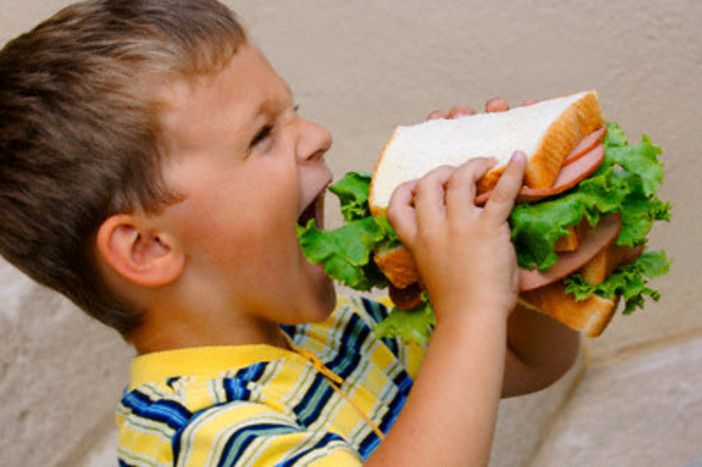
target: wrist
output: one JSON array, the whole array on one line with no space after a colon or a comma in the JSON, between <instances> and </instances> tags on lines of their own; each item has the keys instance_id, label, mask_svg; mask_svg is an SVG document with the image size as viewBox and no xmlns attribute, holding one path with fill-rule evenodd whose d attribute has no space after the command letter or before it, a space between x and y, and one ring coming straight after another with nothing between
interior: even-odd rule
<instances>
[{"instance_id":1,"label":"wrist","mask_svg":"<svg viewBox=\"0 0 702 467\"><path fill-rule=\"evenodd\" d=\"M463 326L464 324L474 323L483 321L488 322L495 322L505 326L509 316L514 306L509 299L495 300L478 299L466 300L432 300L437 324L442 323L449 325Z\"/></svg>"},{"instance_id":2,"label":"wrist","mask_svg":"<svg viewBox=\"0 0 702 467\"><path fill-rule=\"evenodd\" d=\"M495 344L502 346L506 345L508 317L509 313L504 311L502 306L475 303L463 307L457 306L450 309L450 313L442 313L436 310L436 322L432 337L433 341L440 340L451 343L456 351L461 345L473 345L479 342L490 347Z\"/></svg>"}]
</instances>

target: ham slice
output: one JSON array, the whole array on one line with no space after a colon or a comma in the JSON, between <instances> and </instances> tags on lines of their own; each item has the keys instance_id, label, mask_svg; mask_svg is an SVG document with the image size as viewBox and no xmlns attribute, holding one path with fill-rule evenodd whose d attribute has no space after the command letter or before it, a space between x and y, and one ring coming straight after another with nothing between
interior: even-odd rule
<instances>
[{"instance_id":1,"label":"ham slice","mask_svg":"<svg viewBox=\"0 0 702 467\"><path fill-rule=\"evenodd\" d=\"M421 303L421 294L423 289L418 282L416 282L405 288L399 288L390 283L389 284L389 296L393 303L399 308L407 310L415 307Z\"/></svg>"},{"instance_id":2,"label":"ham slice","mask_svg":"<svg viewBox=\"0 0 702 467\"><path fill-rule=\"evenodd\" d=\"M597 227L586 232L580 242L579 248L574 251L559 254L559 260L546 272L540 272L536 269L531 270L519 269L519 291L528 291L543 287L566 277L581 268L601 251L611 245L617 237L621 229L621 220L619 214L612 214L601 219Z\"/></svg>"},{"instance_id":3,"label":"ham slice","mask_svg":"<svg viewBox=\"0 0 702 467\"><path fill-rule=\"evenodd\" d=\"M600 166L604 159L604 148L601 144L597 144L594 148L583 154L579 155L577 159L562 167L552 187L546 188L535 188L523 187L520 191L517 198L517 203L534 202L559 194L575 186L590 175ZM486 192L477 196L475 200L476 205L481 205L486 203L492 192Z\"/></svg>"},{"instance_id":4,"label":"ham slice","mask_svg":"<svg viewBox=\"0 0 702 467\"><path fill-rule=\"evenodd\" d=\"M568 165L562 167L552 187L543 189L526 188L522 188L519 193L517 198L517 202L521 203L538 201L548 197L554 196L572 188L590 175L601 165L604 160L604 147L600 144Z\"/></svg>"},{"instance_id":5,"label":"ham slice","mask_svg":"<svg viewBox=\"0 0 702 467\"><path fill-rule=\"evenodd\" d=\"M562 166L565 166L577 160L586 154L601 142L606 134L606 127L602 127L584 138L581 141L576 147L564 160Z\"/></svg>"},{"instance_id":6,"label":"ham slice","mask_svg":"<svg viewBox=\"0 0 702 467\"><path fill-rule=\"evenodd\" d=\"M542 288L550 285L564 278L587 265L596 258L602 257L602 253L613 248L613 244L621 229L621 218L617 213L602 218L596 228L587 230L582 236L577 250L559 254L559 260L547 271L542 273L536 269L530 270L519 268L519 292L526 292ZM421 300L420 295L423 289L417 282L402 290L392 285L389 291L391 300L400 308L409 309L419 304ZM608 273L617 266L634 259L639 255L642 249L624 249L616 248L615 251L621 251L614 260L613 264L607 267Z\"/></svg>"}]
</instances>

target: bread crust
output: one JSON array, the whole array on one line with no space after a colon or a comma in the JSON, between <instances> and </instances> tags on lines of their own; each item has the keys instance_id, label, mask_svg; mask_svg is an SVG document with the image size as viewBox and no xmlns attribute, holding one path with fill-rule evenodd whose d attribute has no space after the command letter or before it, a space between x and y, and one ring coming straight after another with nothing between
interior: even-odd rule
<instances>
[{"instance_id":1,"label":"bread crust","mask_svg":"<svg viewBox=\"0 0 702 467\"><path fill-rule=\"evenodd\" d=\"M399 246L390 250L378 251L374 252L374 260L388 280L391 283L398 289L403 289L421 280L413 258L407 247Z\"/></svg>"},{"instance_id":2,"label":"bread crust","mask_svg":"<svg viewBox=\"0 0 702 467\"><path fill-rule=\"evenodd\" d=\"M584 137L605 125L605 121L596 92L592 91L587 93L580 99L571 104L549 128L543 136L539 147L529 160L525 171L524 184L531 188L547 188L551 187L558 174L565 159ZM477 184L479 193L494 189L505 167L499 167L489 172Z\"/></svg>"},{"instance_id":3,"label":"bread crust","mask_svg":"<svg viewBox=\"0 0 702 467\"><path fill-rule=\"evenodd\" d=\"M616 310L620 298L607 299L594 294L582 301L576 301L573 295L565 292L566 286L560 281L541 288L520 294L520 299L529 307L550 316L565 325L590 337L596 337L600 335L610 322Z\"/></svg>"},{"instance_id":4,"label":"bread crust","mask_svg":"<svg viewBox=\"0 0 702 467\"><path fill-rule=\"evenodd\" d=\"M583 138L604 126L605 122L600 105L598 96L595 91L589 91L568 106L544 133L536 150L529 158L525 172L524 185L530 188L542 189L551 187L557 176L566 157L576 148ZM374 174L371 182L369 199L371 211L374 216L386 215L387 206L379 206L374 203L376 188L376 176L387 152L389 147L394 141L399 133L397 128L385 145L374 167ZM478 193L486 192L493 189L504 170L505 166L501 164L492 169L477 183Z\"/></svg>"},{"instance_id":5,"label":"bread crust","mask_svg":"<svg viewBox=\"0 0 702 467\"><path fill-rule=\"evenodd\" d=\"M582 269L580 273L585 281L591 284L596 285L601 283L621 265L635 260L643 253L644 247L643 245L633 247L623 246L619 246L612 244L592 258Z\"/></svg>"}]
</instances>

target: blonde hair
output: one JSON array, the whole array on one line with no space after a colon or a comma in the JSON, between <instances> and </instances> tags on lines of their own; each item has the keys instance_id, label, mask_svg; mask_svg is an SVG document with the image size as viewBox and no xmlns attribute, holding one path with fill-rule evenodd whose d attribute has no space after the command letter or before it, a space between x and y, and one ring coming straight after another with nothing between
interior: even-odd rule
<instances>
[{"instance_id":1,"label":"blonde hair","mask_svg":"<svg viewBox=\"0 0 702 467\"><path fill-rule=\"evenodd\" d=\"M129 309L103 286L92 253L94 237L100 224L112 214L140 209L156 211L175 199L162 181L160 168L164 157L160 144L158 109L152 77L163 76L187 79L221 70L246 40L245 32L231 11L216 0L103 0L83 2L67 7L29 32L9 42L0 53L0 254L37 281L64 294L92 316L126 335L140 323L140 310Z\"/></svg>"}]
</instances>

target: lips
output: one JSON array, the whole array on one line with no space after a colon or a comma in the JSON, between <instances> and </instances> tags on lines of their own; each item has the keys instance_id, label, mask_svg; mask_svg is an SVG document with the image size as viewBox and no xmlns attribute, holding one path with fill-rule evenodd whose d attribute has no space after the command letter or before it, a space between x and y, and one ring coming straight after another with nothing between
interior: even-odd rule
<instances>
[{"instance_id":1,"label":"lips","mask_svg":"<svg viewBox=\"0 0 702 467\"><path fill-rule=\"evenodd\" d=\"M298 220L298 225L306 227L310 220L314 220L317 228L321 228L323 224L324 210L324 195L322 193L309 204L303 211Z\"/></svg>"},{"instance_id":2,"label":"lips","mask_svg":"<svg viewBox=\"0 0 702 467\"><path fill-rule=\"evenodd\" d=\"M327 187L331 182L331 177L327 184L326 182L318 194L302 212L298 219L298 225L305 227L311 220L315 220L315 226L319 229L323 228L324 222L324 217L325 195Z\"/></svg>"}]
</instances>

